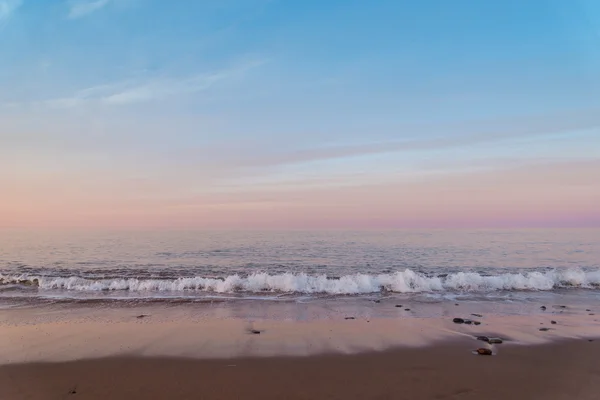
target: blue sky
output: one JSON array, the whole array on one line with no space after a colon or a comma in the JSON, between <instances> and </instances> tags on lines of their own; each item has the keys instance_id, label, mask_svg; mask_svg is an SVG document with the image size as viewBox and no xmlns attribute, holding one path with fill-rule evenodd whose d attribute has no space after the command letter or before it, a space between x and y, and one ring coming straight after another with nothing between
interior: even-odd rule
<instances>
[{"instance_id":1,"label":"blue sky","mask_svg":"<svg viewBox=\"0 0 600 400\"><path fill-rule=\"evenodd\" d=\"M390 185L438 174L440 179L452 172L499 170L534 163L574 163L600 160L600 4L592 0L469 1L245 0L160 1L156 0L0 0L0 154L11 173L2 179L24 193L45 193L40 181L56 180L56 187L83 188L83 180L93 180L98 193L115 192L114 182L150 182L156 189L130 195L141 202L162 199L166 192L179 199L231 191L232 185L246 197L248 190L272 194L271 185L283 187L359 186L374 182ZM121 200L115 193L113 206Z\"/></svg>"}]
</instances>

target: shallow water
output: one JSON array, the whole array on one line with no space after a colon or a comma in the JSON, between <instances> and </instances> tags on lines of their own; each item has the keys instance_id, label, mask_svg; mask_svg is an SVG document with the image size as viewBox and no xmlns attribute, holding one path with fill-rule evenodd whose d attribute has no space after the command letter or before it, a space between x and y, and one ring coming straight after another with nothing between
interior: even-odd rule
<instances>
[{"instance_id":1,"label":"shallow water","mask_svg":"<svg viewBox=\"0 0 600 400\"><path fill-rule=\"evenodd\" d=\"M547 295L598 299L600 292L600 230L490 230L468 231L429 230L346 232L177 232L173 231L151 232L133 231L123 232L39 232L3 231L0 235L0 299L6 304L35 299L50 301L108 299L116 301L149 300L188 301L218 299L254 299L295 302L335 297L392 298L409 298L413 301L426 302L450 300L537 301Z\"/></svg>"}]
</instances>

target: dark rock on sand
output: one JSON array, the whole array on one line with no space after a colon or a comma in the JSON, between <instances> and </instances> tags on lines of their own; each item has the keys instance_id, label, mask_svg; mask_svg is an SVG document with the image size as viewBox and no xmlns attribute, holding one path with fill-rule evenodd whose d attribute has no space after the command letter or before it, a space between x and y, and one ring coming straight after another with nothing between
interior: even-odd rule
<instances>
[{"instance_id":1,"label":"dark rock on sand","mask_svg":"<svg viewBox=\"0 0 600 400\"><path fill-rule=\"evenodd\" d=\"M396 304L395 307L400 308L404 307L403 306L403 305Z\"/></svg>"},{"instance_id":2,"label":"dark rock on sand","mask_svg":"<svg viewBox=\"0 0 600 400\"><path fill-rule=\"evenodd\" d=\"M136 317L136 318L140 319L150 316L146 314L141 314L137 316Z\"/></svg>"},{"instance_id":3,"label":"dark rock on sand","mask_svg":"<svg viewBox=\"0 0 600 400\"><path fill-rule=\"evenodd\" d=\"M375 303L379 303L382 301L378 300L374 300Z\"/></svg>"},{"instance_id":4,"label":"dark rock on sand","mask_svg":"<svg viewBox=\"0 0 600 400\"><path fill-rule=\"evenodd\" d=\"M410 309L408 308L406 308L405 311L410 311Z\"/></svg>"},{"instance_id":5,"label":"dark rock on sand","mask_svg":"<svg viewBox=\"0 0 600 400\"><path fill-rule=\"evenodd\" d=\"M468 319L458 318L454 318L453 321L454 323L461 324L472 325L472 324L476 325L480 325L481 323L481 322Z\"/></svg>"},{"instance_id":6,"label":"dark rock on sand","mask_svg":"<svg viewBox=\"0 0 600 400\"><path fill-rule=\"evenodd\" d=\"M254 334L259 334L262 332L259 330L251 329L250 328L249 333Z\"/></svg>"},{"instance_id":7,"label":"dark rock on sand","mask_svg":"<svg viewBox=\"0 0 600 400\"><path fill-rule=\"evenodd\" d=\"M557 307L564 309L565 309L568 307L563 305L558 305Z\"/></svg>"},{"instance_id":8,"label":"dark rock on sand","mask_svg":"<svg viewBox=\"0 0 600 400\"><path fill-rule=\"evenodd\" d=\"M587 309L584 311L590 312L591 310L592 309Z\"/></svg>"},{"instance_id":9,"label":"dark rock on sand","mask_svg":"<svg viewBox=\"0 0 600 400\"><path fill-rule=\"evenodd\" d=\"M596 315L593 313L589 313L590 316Z\"/></svg>"},{"instance_id":10,"label":"dark rock on sand","mask_svg":"<svg viewBox=\"0 0 600 400\"><path fill-rule=\"evenodd\" d=\"M480 341L483 341L489 343L489 339L490 340L487 336L477 336L476 339Z\"/></svg>"},{"instance_id":11,"label":"dark rock on sand","mask_svg":"<svg viewBox=\"0 0 600 400\"><path fill-rule=\"evenodd\" d=\"M353 320L356 318L354 317L345 317L346 320Z\"/></svg>"},{"instance_id":12,"label":"dark rock on sand","mask_svg":"<svg viewBox=\"0 0 600 400\"><path fill-rule=\"evenodd\" d=\"M541 306L540 309L544 311L546 310L546 306Z\"/></svg>"},{"instance_id":13,"label":"dark rock on sand","mask_svg":"<svg viewBox=\"0 0 600 400\"><path fill-rule=\"evenodd\" d=\"M489 338L489 339L488 343L493 344L502 344L503 342L504 341L500 338Z\"/></svg>"},{"instance_id":14,"label":"dark rock on sand","mask_svg":"<svg viewBox=\"0 0 600 400\"><path fill-rule=\"evenodd\" d=\"M552 319L551 324L557 324L557 322L553 320Z\"/></svg>"},{"instance_id":15,"label":"dark rock on sand","mask_svg":"<svg viewBox=\"0 0 600 400\"><path fill-rule=\"evenodd\" d=\"M474 313L470 315L481 318L484 317L480 314L478 314Z\"/></svg>"},{"instance_id":16,"label":"dark rock on sand","mask_svg":"<svg viewBox=\"0 0 600 400\"><path fill-rule=\"evenodd\" d=\"M492 350L485 348L479 348L478 350L477 348L477 353L480 355L492 355Z\"/></svg>"},{"instance_id":17,"label":"dark rock on sand","mask_svg":"<svg viewBox=\"0 0 600 400\"><path fill-rule=\"evenodd\" d=\"M543 328L539 328L539 331L549 331L550 329L551 328L541 327Z\"/></svg>"}]
</instances>

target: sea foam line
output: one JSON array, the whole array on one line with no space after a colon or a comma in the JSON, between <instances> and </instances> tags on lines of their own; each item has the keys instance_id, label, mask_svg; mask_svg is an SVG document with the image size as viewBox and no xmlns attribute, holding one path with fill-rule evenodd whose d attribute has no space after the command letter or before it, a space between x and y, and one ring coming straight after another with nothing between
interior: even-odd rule
<instances>
[{"instance_id":1,"label":"sea foam line","mask_svg":"<svg viewBox=\"0 0 600 400\"><path fill-rule=\"evenodd\" d=\"M111 279L90 279L76 276L64 277L21 275L0 275L0 284L16 284L36 286L42 289L50 290L55 289L81 291L182 291L189 290L222 293L249 292L258 293L262 292L348 294L362 294L386 291L401 293L456 291L484 292L504 290L550 290L558 288L600 288L600 270L588 271L577 269L559 269L545 272L509 273L487 276L472 272L460 272L441 277L429 276L408 269L394 273L375 275L360 273L335 278L324 275L311 275L304 273L286 273L280 274L254 273L247 276L233 275L222 278L196 277L185 277L174 279L141 279L133 278Z\"/></svg>"}]
</instances>

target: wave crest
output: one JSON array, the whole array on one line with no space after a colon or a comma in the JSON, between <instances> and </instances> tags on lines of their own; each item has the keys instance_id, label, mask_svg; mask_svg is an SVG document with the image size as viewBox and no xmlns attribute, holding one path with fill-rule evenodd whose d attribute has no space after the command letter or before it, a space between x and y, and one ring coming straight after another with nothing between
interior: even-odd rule
<instances>
[{"instance_id":1,"label":"wave crest","mask_svg":"<svg viewBox=\"0 0 600 400\"><path fill-rule=\"evenodd\" d=\"M559 288L584 288L591 289L600 287L600 270L588 271L577 269L565 269L542 272L536 271L524 273L508 273L488 276L473 272L461 272L449 274L445 276L429 276L407 269L395 273L374 275L359 273L336 278L325 275L310 275L303 273L286 273L280 274L254 273L247 276L233 275L222 278L198 277L185 277L173 279L141 279L133 278L111 279L91 279L77 276L63 277L20 275L9 276L0 274L0 284L15 284L35 286L45 290L99 291L161 291L165 292L196 291L223 293L249 292L254 293L270 292L343 295L376 293L383 291L402 293L453 291L484 292L507 290L551 290Z\"/></svg>"}]
</instances>

